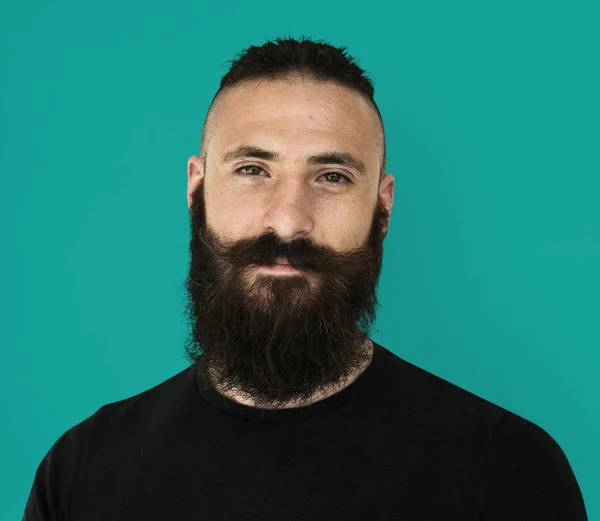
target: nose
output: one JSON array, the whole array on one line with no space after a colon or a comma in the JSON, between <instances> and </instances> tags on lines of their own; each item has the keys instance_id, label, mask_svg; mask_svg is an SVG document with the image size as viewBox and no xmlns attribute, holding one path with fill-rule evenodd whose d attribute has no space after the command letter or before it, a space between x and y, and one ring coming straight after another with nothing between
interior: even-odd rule
<instances>
[{"instance_id":1,"label":"nose","mask_svg":"<svg viewBox=\"0 0 600 521\"><path fill-rule=\"evenodd\" d=\"M314 204L311 198L311 189L306 185L306 180L295 178L280 179L275 187L264 215L263 227L274 233L283 241L291 241L296 238L309 236L313 230L314 223L313 208Z\"/></svg>"}]
</instances>

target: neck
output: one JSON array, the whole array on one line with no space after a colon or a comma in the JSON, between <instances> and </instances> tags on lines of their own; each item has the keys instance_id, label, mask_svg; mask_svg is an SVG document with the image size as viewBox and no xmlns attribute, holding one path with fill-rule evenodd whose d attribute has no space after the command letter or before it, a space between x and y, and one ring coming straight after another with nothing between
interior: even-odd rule
<instances>
[{"instance_id":1,"label":"neck","mask_svg":"<svg viewBox=\"0 0 600 521\"><path fill-rule=\"evenodd\" d=\"M304 407L327 398L341 391L353 383L367 368L370 364L373 357L374 346L372 341L367 339L366 345L369 352L369 359L364 363L345 380L319 390L306 400L302 401L298 400L292 400L284 404L277 407L263 405L253 399L242 396L233 389L229 391L223 391L217 386L214 387L224 396L240 404L252 407L266 409L287 409L291 408Z\"/></svg>"}]
</instances>

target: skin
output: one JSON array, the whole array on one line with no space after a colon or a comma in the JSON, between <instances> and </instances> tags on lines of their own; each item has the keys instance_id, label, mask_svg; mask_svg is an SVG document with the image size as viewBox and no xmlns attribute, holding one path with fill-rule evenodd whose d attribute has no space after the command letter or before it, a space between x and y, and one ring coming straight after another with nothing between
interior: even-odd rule
<instances>
[{"instance_id":1,"label":"skin","mask_svg":"<svg viewBox=\"0 0 600 521\"><path fill-rule=\"evenodd\" d=\"M192 203L192 194L204 183L206 221L222 241L233 241L258 236L266 232L273 232L286 242L305 236L340 253L364 246L367 240L376 203L379 199L391 216L393 200L394 177L388 172L380 179L382 159L382 131L375 111L361 95L343 86L306 79L247 81L222 93L213 107L207 123L208 131L203 148L206 153L206 172L201 157L193 156L188 159L188 208ZM306 157L333 151L349 153L364 163L367 175L362 176L354 169L334 163L324 165L308 166ZM282 157L280 161L244 157L227 164L221 162L224 153L241 144L252 145L279 153ZM365 370L370 360L339 386L320 391L308 403L312 403L337 392L351 383ZM243 398L229 390L228 397L246 405L254 405L252 398ZM257 269L247 272L250 279L258 273ZM335 172L348 177L349 183ZM237 174L236 169L248 167ZM287 406L297 406L293 401Z\"/></svg>"}]
</instances>

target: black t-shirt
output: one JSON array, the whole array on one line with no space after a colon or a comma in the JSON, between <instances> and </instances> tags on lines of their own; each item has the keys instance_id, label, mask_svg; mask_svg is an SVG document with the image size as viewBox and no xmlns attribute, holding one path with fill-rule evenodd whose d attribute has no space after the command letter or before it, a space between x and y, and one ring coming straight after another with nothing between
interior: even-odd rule
<instances>
[{"instance_id":1,"label":"black t-shirt","mask_svg":"<svg viewBox=\"0 0 600 521\"><path fill-rule=\"evenodd\" d=\"M352 384L333 396L305 407L268 411L246 406L224 397L205 381L193 365L153 388L135 396L107 405L60 436L39 465L25 509L24 520L65 521L185 521L290 521L451 520L456 521L587 520L583 498L567 458L555 440L540 427L406 361L376 343L372 363Z\"/></svg>"}]
</instances>

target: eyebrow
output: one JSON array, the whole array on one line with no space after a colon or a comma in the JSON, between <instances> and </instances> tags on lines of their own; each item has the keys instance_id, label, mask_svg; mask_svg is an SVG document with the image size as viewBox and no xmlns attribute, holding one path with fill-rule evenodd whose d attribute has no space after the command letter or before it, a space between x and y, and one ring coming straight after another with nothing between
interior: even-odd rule
<instances>
[{"instance_id":1,"label":"eyebrow","mask_svg":"<svg viewBox=\"0 0 600 521\"><path fill-rule=\"evenodd\" d=\"M364 162L348 153L344 152L333 151L311 156L306 159L309 166L319 165L336 164L355 170L363 177L367 178L367 170ZM222 156L221 163L227 164L239 159L250 158L279 162L283 159L282 155L276 152L266 150L256 146L243 144L227 152Z\"/></svg>"}]
</instances>

